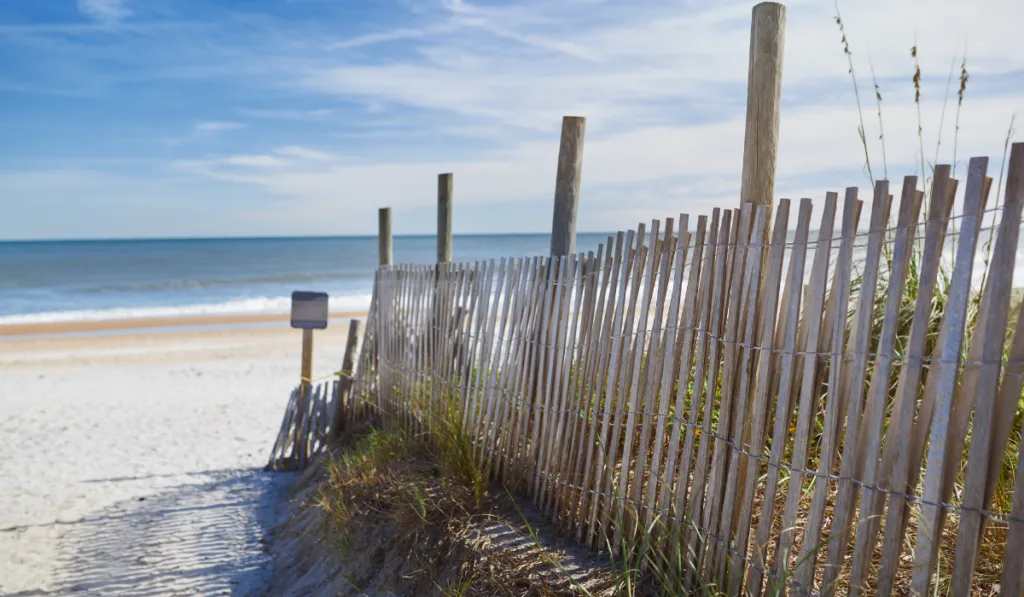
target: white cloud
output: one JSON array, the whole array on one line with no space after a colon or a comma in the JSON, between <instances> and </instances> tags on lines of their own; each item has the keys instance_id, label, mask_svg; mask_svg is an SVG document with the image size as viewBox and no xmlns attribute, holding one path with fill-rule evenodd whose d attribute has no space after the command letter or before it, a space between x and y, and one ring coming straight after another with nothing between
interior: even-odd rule
<instances>
[{"instance_id":1,"label":"white cloud","mask_svg":"<svg viewBox=\"0 0 1024 597\"><path fill-rule=\"evenodd\" d=\"M132 11L128 8L126 0L77 0L77 5L80 11L87 16L98 21L106 23L116 23L126 18L132 14Z\"/></svg>"},{"instance_id":2,"label":"white cloud","mask_svg":"<svg viewBox=\"0 0 1024 597\"><path fill-rule=\"evenodd\" d=\"M613 229L656 214L699 213L736 204L742 155L751 3L747 0L681 3L523 0L504 4L466 1L415 3L400 26L340 36L304 23L248 19L236 30L229 19L217 25L218 37L188 39L222 61L207 65L218 72L245 73L261 95L238 110L261 136L250 135L220 155L183 156L174 166L194 177L264 191L281 199L259 210L260 218L313 226L324 217L354 222L349 232L370 232L377 205L424 210L433 204L437 172L455 171L457 204L476 205L548 199L553 190L559 126L564 113L588 117L580 229ZM881 88L890 179L897 181L920 166L919 143L928 162L933 161L950 59L967 48L971 76L961 118L957 158L963 164L970 155L991 155L995 174L1007 123L1014 112L1024 113L1024 53L1014 26L1024 18L1024 5L1017 0L987 0L966 6L959 0L860 0L841 5L860 83L861 99L875 177L884 172L868 64L871 55ZM777 196L821 198L825 191L866 184L853 92L830 1L790 0L788 4ZM918 138L909 49L916 36L924 79L922 111L923 143ZM242 122L208 121L195 124L191 136L204 139L246 126ZM947 107L939 161L952 161L955 95ZM349 212L368 215L364 220L334 217ZM217 142L229 147L235 136L220 135ZM424 219L419 232L429 231L433 224Z\"/></svg>"},{"instance_id":3,"label":"white cloud","mask_svg":"<svg viewBox=\"0 0 1024 597\"><path fill-rule=\"evenodd\" d=\"M241 110L242 114L250 117L268 119L295 120L301 121L308 120L319 120L327 118L333 115L336 111L329 109L312 109L304 110L283 108L285 109L245 109Z\"/></svg>"},{"instance_id":4,"label":"white cloud","mask_svg":"<svg viewBox=\"0 0 1024 597\"><path fill-rule=\"evenodd\" d=\"M245 124L237 122L223 121L200 121L193 126L193 135L198 136L210 136L229 131L244 128Z\"/></svg>"},{"instance_id":5,"label":"white cloud","mask_svg":"<svg viewBox=\"0 0 1024 597\"><path fill-rule=\"evenodd\" d=\"M360 48L388 42L418 39L433 35L443 34L450 31L452 27L444 26L425 28L400 28L384 32L364 34L340 41L332 42L326 45L326 50L338 50Z\"/></svg>"},{"instance_id":6,"label":"white cloud","mask_svg":"<svg viewBox=\"0 0 1024 597\"><path fill-rule=\"evenodd\" d=\"M227 157L224 161L225 165L233 166L254 167L268 167L273 168L288 165L287 161L272 155L239 155Z\"/></svg>"},{"instance_id":7,"label":"white cloud","mask_svg":"<svg viewBox=\"0 0 1024 597\"><path fill-rule=\"evenodd\" d=\"M337 157L327 153L306 147L298 146L293 145L279 148L275 150L275 154L286 157L294 158L311 162L327 162L334 161Z\"/></svg>"},{"instance_id":8,"label":"white cloud","mask_svg":"<svg viewBox=\"0 0 1024 597\"><path fill-rule=\"evenodd\" d=\"M744 1L693 8L639 5L634 9L609 3L588 7L594 23L573 3L532 3L498 6L454 3L438 24L371 34L372 39L409 38L415 51L368 61L344 60L310 69L300 83L309 91L439 111L536 130L552 130L562 113L582 112L593 118L592 130L630 126L638 119L723 118L728 110L741 110L746 83L750 4ZM1015 0L993 0L978 6L944 0L937 6L917 0L868 0L849 5L844 16L865 98L870 98L867 57L870 50L885 98L908 95L913 67L908 51L917 36L927 97L943 92L951 56L959 55L969 39L968 66L975 75L1010 76L1024 68L1024 58L1011 25L1024 15L1024 6ZM840 44L832 3L789 2L785 59L784 91L805 104L852 102L846 63ZM430 36L419 33L441 25L452 29L447 35ZM688 115L688 107L702 108L702 116Z\"/></svg>"},{"instance_id":9,"label":"white cloud","mask_svg":"<svg viewBox=\"0 0 1024 597\"><path fill-rule=\"evenodd\" d=\"M553 193L558 140L556 132L544 140L524 142L451 161L436 156L406 161L366 159L297 147L281 147L266 156L266 165L249 158L249 169L237 170L242 155L177 164L189 172L255 188L289 199L277 208L261 210L261 219L293 222L296 217L339 218L371 225L373 209L387 204L401 211L432 206L436 200L436 174L451 171L455 173L456 205L476 205L548 199ZM650 126L588 139L585 144L580 229L607 230L633 225L638 221L685 212L693 215L708 214L713 207L737 205L744 129L742 118L722 122ZM862 186L862 195L870 197L867 178L860 172L864 154L856 134L856 108L850 106L787 110L782 120L777 191L779 197L822 199L826 191L839 191L848 186ZM989 155L992 159L991 174L996 176L1005 125L1003 115L1013 111L1015 99L997 98L975 100L962 116L957 159L962 165L972 155ZM912 104L889 110L888 172L893 186L919 167L916 115ZM922 117L928 125L924 142L927 162L933 160L941 103L934 101L922 105ZM939 162L952 161L952 116L949 112ZM882 178L881 154L877 146L871 148L876 177ZM339 189L357 201L339 201ZM538 229L542 229L549 214L538 215ZM429 222L413 231L429 232Z\"/></svg>"}]
</instances>

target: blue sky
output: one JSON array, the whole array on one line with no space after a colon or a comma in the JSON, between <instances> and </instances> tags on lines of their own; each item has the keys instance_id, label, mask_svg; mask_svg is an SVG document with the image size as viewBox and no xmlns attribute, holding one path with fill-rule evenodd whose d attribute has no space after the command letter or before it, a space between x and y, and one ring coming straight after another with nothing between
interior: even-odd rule
<instances>
[{"instance_id":1,"label":"blue sky","mask_svg":"<svg viewBox=\"0 0 1024 597\"><path fill-rule=\"evenodd\" d=\"M739 185L751 2L552 0L514 2L453 0L0 0L0 239L374 233L378 206L393 206L395 233L432 233L437 172L455 172L455 232L545 231L549 226L561 115L587 116L580 230L611 231L648 219L736 204ZM921 109L926 161L934 162L941 124L940 162L951 162L956 96L941 114L951 65L958 66L965 49L971 77L960 118L956 160L989 154L997 166L1011 115L1024 124L1024 4L1016 0L859 0L841 5L855 60L876 177L882 171L876 109L870 88L869 57L880 82L889 178L915 173L919 157L910 47L918 39L924 84ZM849 185L866 185L856 105L830 1L789 1L777 195L814 198Z\"/></svg>"}]
</instances>

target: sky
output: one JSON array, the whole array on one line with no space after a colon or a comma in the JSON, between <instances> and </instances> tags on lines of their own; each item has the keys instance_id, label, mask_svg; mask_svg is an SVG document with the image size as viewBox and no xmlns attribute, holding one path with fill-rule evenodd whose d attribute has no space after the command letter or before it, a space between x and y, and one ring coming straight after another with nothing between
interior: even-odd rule
<instances>
[{"instance_id":1,"label":"sky","mask_svg":"<svg viewBox=\"0 0 1024 597\"><path fill-rule=\"evenodd\" d=\"M738 204L752 1L556 0L0 0L0 240L86 238L375 234L378 207L392 206L395 234L427 234L435 232L436 175L453 171L455 233L542 232L550 229L561 116L587 117L579 231L612 231L683 212L697 215ZM1018 0L848 0L840 5L854 64L873 175L895 181L920 170L921 154L931 163L956 163L962 174L969 156L988 155L997 170L1013 114L1024 128L1024 4ZM826 191L870 185L858 132L858 109L832 1L788 1L776 196L821 199ZM922 75L919 140L910 49L916 42ZM957 107L958 71L965 54L969 79L962 107ZM871 74L873 68L881 95L882 143Z\"/></svg>"}]
</instances>

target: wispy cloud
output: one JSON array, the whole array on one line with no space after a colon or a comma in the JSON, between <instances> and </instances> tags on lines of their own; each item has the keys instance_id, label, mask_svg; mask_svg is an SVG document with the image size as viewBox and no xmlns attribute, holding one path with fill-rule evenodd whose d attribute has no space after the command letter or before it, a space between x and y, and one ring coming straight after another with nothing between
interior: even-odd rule
<instances>
[{"instance_id":1,"label":"wispy cloud","mask_svg":"<svg viewBox=\"0 0 1024 597\"><path fill-rule=\"evenodd\" d=\"M444 34L454 30L454 26L445 24L431 27L417 28L400 28L388 31L376 33L369 33L352 37L344 40L331 42L324 47L328 50L337 50L358 48L391 42L420 39L430 36Z\"/></svg>"},{"instance_id":2,"label":"wispy cloud","mask_svg":"<svg viewBox=\"0 0 1024 597\"><path fill-rule=\"evenodd\" d=\"M194 125L192 131L194 136L210 136L229 131L240 129L246 126L244 123L228 121L200 121Z\"/></svg>"},{"instance_id":3,"label":"wispy cloud","mask_svg":"<svg viewBox=\"0 0 1024 597\"><path fill-rule=\"evenodd\" d=\"M287 108L277 109L257 109L247 108L241 110L241 113L247 116L255 118L290 120L318 120L330 117L336 112L330 109L291 109Z\"/></svg>"},{"instance_id":4,"label":"wispy cloud","mask_svg":"<svg viewBox=\"0 0 1024 597\"><path fill-rule=\"evenodd\" d=\"M588 119L580 229L609 229L653 215L736 205L742 155L751 1L745 0L675 3L652 0L508 0L428 2L405 0L382 10L355 14L347 2L295 2L285 14L247 5L244 13L233 3L163 3L178 25L136 17L118 27L119 35L76 36L64 31L15 32L50 78L21 81L15 75L0 77L0 83L106 85L108 102L129 102L131 88L155 88L185 102L186 114L220 116L182 126L180 117L151 127L182 139L158 154L176 182L266 198L258 210L262 221L312 230L326 220L340 232L372 231L376 206L386 203L416 214L432 208L436 173L455 171L458 204L484 211L500 204L536 206L550 201L561 116L576 113ZM859 0L843 13L858 72L866 73L869 52L881 85L890 177L911 173L920 165L909 49L917 32L924 80L922 111L926 159L933 159L950 60L970 38L970 81L960 124L958 161L973 154L998 156L1010 114L1024 111L1024 59L1014 27L1024 15L1020 0L988 0L984 9L965 9L961 0ZM788 4L778 195L812 194L866 182L854 98L830 2L791 0ZM521 229L522 219L510 222L483 215L459 225L466 230L497 226ZM947 112L939 161L951 161L954 95ZM874 160L881 156L873 106L866 106L866 134ZM417 218L409 231L430 231L430 218ZM870 79L861 77L861 96L870 98ZM97 15L88 26L105 32Z\"/></svg>"},{"instance_id":5,"label":"wispy cloud","mask_svg":"<svg viewBox=\"0 0 1024 597\"><path fill-rule=\"evenodd\" d=\"M91 18L104 23L116 23L126 18L132 14L131 10L127 5L127 0L77 0L77 6L82 13Z\"/></svg>"}]
</instances>

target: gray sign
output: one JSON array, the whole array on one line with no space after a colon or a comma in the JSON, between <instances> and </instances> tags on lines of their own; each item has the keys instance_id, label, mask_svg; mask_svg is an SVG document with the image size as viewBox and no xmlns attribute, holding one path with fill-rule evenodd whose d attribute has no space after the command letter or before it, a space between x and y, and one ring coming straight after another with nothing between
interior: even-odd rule
<instances>
[{"instance_id":1,"label":"gray sign","mask_svg":"<svg viewBox=\"0 0 1024 597\"><path fill-rule=\"evenodd\" d=\"M301 329L323 329L327 328L329 313L328 294L323 292L293 291L291 298L291 327Z\"/></svg>"}]
</instances>

